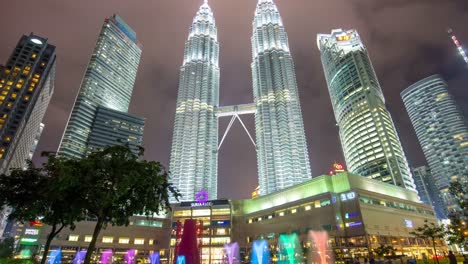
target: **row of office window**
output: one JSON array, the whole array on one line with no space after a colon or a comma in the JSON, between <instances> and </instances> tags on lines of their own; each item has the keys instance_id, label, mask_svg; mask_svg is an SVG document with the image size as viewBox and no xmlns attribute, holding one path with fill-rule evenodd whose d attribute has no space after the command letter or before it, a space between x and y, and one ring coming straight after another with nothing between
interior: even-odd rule
<instances>
[{"instance_id":1,"label":"row of office window","mask_svg":"<svg viewBox=\"0 0 468 264\"><path fill-rule=\"evenodd\" d=\"M137 238L131 239L128 237L120 237L117 239L111 236L105 236L99 241L99 240L97 241L105 244L111 244L117 242L119 243L117 244L130 244L130 242L135 245L144 245L145 243L145 239L143 238ZM72 234L68 236L68 241L76 242L80 241L80 237L81 236ZM85 235L83 241L86 242L91 242L93 236L89 235ZM153 239L149 239L148 241L148 245L152 245L154 244L154 240Z\"/></svg>"}]
</instances>

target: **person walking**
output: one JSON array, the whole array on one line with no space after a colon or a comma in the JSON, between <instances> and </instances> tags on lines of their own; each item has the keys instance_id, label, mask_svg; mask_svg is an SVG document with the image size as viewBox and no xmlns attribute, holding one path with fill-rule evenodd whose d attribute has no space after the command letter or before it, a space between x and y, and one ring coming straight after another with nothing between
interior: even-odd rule
<instances>
[{"instance_id":1,"label":"person walking","mask_svg":"<svg viewBox=\"0 0 468 264\"><path fill-rule=\"evenodd\" d=\"M456 257L450 249L448 256L449 260L449 264L457 264L457 260Z\"/></svg>"}]
</instances>

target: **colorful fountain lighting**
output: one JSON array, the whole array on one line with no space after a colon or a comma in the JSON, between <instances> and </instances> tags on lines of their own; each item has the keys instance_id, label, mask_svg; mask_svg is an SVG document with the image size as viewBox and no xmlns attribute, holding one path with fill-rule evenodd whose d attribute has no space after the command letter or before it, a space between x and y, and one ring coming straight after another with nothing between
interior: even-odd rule
<instances>
[{"instance_id":1,"label":"colorful fountain lighting","mask_svg":"<svg viewBox=\"0 0 468 264\"><path fill-rule=\"evenodd\" d=\"M136 253L137 251L135 249L131 249L127 251L125 258L127 264L135 264L136 262L136 257L135 259Z\"/></svg>"},{"instance_id":2,"label":"colorful fountain lighting","mask_svg":"<svg viewBox=\"0 0 468 264\"><path fill-rule=\"evenodd\" d=\"M73 264L82 264L84 261L86 255L86 251L81 251L77 252L73 261Z\"/></svg>"},{"instance_id":3,"label":"colorful fountain lighting","mask_svg":"<svg viewBox=\"0 0 468 264\"><path fill-rule=\"evenodd\" d=\"M180 254L177 258L177 262L175 263L180 264L186 264L186 260L185 256L181 255Z\"/></svg>"},{"instance_id":4,"label":"colorful fountain lighting","mask_svg":"<svg viewBox=\"0 0 468 264\"><path fill-rule=\"evenodd\" d=\"M312 254L312 262L315 263L319 263L324 264L329 263L333 263L332 254L331 250L328 245L328 233L325 231L309 231L309 238L313 243L315 247L311 250Z\"/></svg>"},{"instance_id":5,"label":"colorful fountain lighting","mask_svg":"<svg viewBox=\"0 0 468 264\"><path fill-rule=\"evenodd\" d=\"M103 251L101 257L101 264L111 264L112 262L113 251L110 249Z\"/></svg>"},{"instance_id":6,"label":"colorful fountain lighting","mask_svg":"<svg viewBox=\"0 0 468 264\"><path fill-rule=\"evenodd\" d=\"M293 264L302 262L302 249L300 244L296 232L291 234L280 234L278 244L279 252L279 256L278 263L283 264Z\"/></svg>"},{"instance_id":7,"label":"colorful fountain lighting","mask_svg":"<svg viewBox=\"0 0 468 264\"><path fill-rule=\"evenodd\" d=\"M149 255L150 263L151 264L159 264L160 262L160 256L159 252L155 252L155 253Z\"/></svg>"},{"instance_id":8,"label":"colorful fountain lighting","mask_svg":"<svg viewBox=\"0 0 468 264\"><path fill-rule=\"evenodd\" d=\"M227 257L228 263L229 264L239 264L240 262L240 257L239 246L237 242L233 242L235 243L225 244L224 247L225 253Z\"/></svg>"},{"instance_id":9,"label":"colorful fountain lighting","mask_svg":"<svg viewBox=\"0 0 468 264\"><path fill-rule=\"evenodd\" d=\"M48 259L47 264L60 264L61 262L62 255L62 251L59 249L55 250L50 254L50 255Z\"/></svg>"},{"instance_id":10,"label":"colorful fountain lighting","mask_svg":"<svg viewBox=\"0 0 468 264\"><path fill-rule=\"evenodd\" d=\"M270 255L269 248L268 244L266 240L257 240L253 242L252 249L251 264L269 264L270 262Z\"/></svg>"}]
</instances>

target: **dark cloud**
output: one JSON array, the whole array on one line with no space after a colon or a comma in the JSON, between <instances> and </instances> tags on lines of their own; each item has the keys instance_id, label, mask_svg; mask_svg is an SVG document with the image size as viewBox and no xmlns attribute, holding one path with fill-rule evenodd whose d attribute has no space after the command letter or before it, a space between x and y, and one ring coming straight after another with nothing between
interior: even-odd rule
<instances>
[{"instance_id":1,"label":"dark cloud","mask_svg":"<svg viewBox=\"0 0 468 264\"><path fill-rule=\"evenodd\" d=\"M333 28L356 28L360 33L368 49L385 95L388 107L394 119L410 163L414 166L423 165L425 161L398 93L412 83L431 74L440 73L449 81L450 89L466 113L468 112L468 72L447 35L446 29L452 26L461 41L468 45L468 2L464 0L393 0L389 1L363 0L276 0L288 33L292 53L294 57L313 175L325 174L333 161L343 160L336 126L316 44L316 33L328 33ZM48 38L58 49L58 64L55 94L45 119L46 127L38 150L56 150L65 126L103 20L114 13L120 14L136 31L139 39L143 44L143 55L136 82L130 112L147 118L144 141L147 159L159 160L168 165L178 82L179 68L182 61L184 46L190 24L202 0L61 0L41 0L39 5L35 0L0 0L4 13L0 18L0 24L4 25L0 45L0 62L5 62L21 34L33 32ZM210 0L216 19L221 50L220 56L221 78L220 105L247 103L252 101L250 36L252 31L251 27L256 0ZM241 125L236 122L219 154L219 194L224 197L247 197L257 184L256 154ZM220 134L225 131L229 118L220 119ZM243 118L252 133L254 121L252 116Z\"/></svg>"}]
</instances>

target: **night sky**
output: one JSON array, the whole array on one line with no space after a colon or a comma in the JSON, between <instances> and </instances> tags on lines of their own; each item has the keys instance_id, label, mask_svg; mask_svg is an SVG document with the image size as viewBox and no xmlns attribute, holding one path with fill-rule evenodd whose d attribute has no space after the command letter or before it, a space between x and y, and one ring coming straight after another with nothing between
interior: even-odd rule
<instances>
[{"instance_id":1,"label":"night sky","mask_svg":"<svg viewBox=\"0 0 468 264\"><path fill-rule=\"evenodd\" d=\"M316 43L316 33L330 33L332 28L357 29L368 49L386 99L386 103L397 128L409 162L411 166L425 165L425 161L399 94L412 83L432 74L439 73L448 81L451 93L455 96L464 113L468 114L468 71L445 31L451 26L468 49L468 0L276 0L289 36L290 49L294 58L313 176L326 174L334 161L343 161L338 135ZM0 62L5 63L21 35L31 32L46 38L57 47L58 60L55 92L44 121L46 125L34 160L39 163L38 153L57 149L104 18L117 12L137 33L137 38L143 45L143 52L129 112L146 118L144 141L145 159L158 160L167 166L169 159L178 84L178 76L189 26L202 0L0 0L1 16ZM217 23L220 46L220 67L221 71L220 106L253 102L250 64L252 24L256 0L209 0ZM219 196L229 198L246 198L257 185L256 155L253 146L237 121L219 152ZM243 119L254 134L254 116L247 116ZM221 136L229 121L229 117L220 121Z\"/></svg>"}]
</instances>

